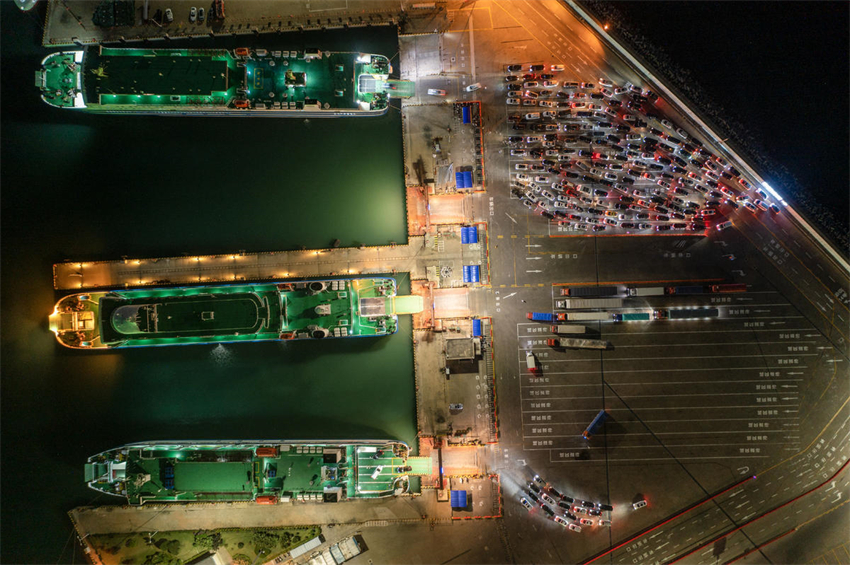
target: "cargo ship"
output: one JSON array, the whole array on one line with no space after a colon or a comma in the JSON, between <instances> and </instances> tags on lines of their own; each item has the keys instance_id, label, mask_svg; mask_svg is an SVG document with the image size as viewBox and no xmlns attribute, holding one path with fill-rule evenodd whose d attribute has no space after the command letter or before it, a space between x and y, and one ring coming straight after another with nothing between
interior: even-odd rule
<instances>
[{"instance_id":1,"label":"cargo ship","mask_svg":"<svg viewBox=\"0 0 850 565\"><path fill-rule=\"evenodd\" d=\"M393 278L354 278L327 280L299 280L290 282L165 288L154 287L73 294L58 300L48 326L62 346L80 349L96 349L257 341L338 338L391 335L398 330L398 314L412 314L422 310L423 302L420 296L397 296L397 284Z\"/></svg>"},{"instance_id":2,"label":"cargo ship","mask_svg":"<svg viewBox=\"0 0 850 565\"><path fill-rule=\"evenodd\" d=\"M162 49L116 48L100 46L92 49L56 52L44 58L35 77L43 101L54 107L113 114L146 114L170 116L242 116L307 117L372 116L386 113L390 98L403 98L413 95L413 82L390 79L392 67L388 58L382 55L350 52L330 52L318 50L286 51L247 48L227 49Z\"/></svg>"},{"instance_id":3,"label":"cargo ship","mask_svg":"<svg viewBox=\"0 0 850 565\"><path fill-rule=\"evenodd\" d=\"M406 493L409 487L407 460L411 451L406 443L392 440L340 441L323 442L311 441L267 440L241 441L165 441L132 443L91 456L85 465L85 481L89 487L100 492L125 498L130 505L142 505L147 503L232 502L240 501L270 504L295 500L304 501L340 502L349 499L386 497Z\"/></svg>"}]
</instances>

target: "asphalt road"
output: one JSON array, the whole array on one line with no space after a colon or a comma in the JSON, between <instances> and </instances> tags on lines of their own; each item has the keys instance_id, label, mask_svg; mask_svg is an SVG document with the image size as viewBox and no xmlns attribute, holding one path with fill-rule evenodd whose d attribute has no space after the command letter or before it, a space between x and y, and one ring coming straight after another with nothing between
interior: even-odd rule
<instances>
[{"instance_id":1,"label":"asphalt road","mask_svg":"<svg viewBox=\"0 0 850 565\"><path fill-rule=\"evenodd\" d=\"M795 526L803 527L839 506L847 492L845 475L772 513L764 514L826 481L847 460L848 275L786 214L752 214L743 208L729 214L735 228L703 237L678 235L609 237L566 234L510 197L509 182L513 164L503 138L507 127L503 75L505 64L565 64L557 80L594 81L601 77L652 88L557 1L515 2L475 2L464 20L474 26L475 59L476 80L485 86L473 95L484 102L486 168L488 177L490 250L500 426L502 433L494 464L503 476L506 527L514 552L522 561L580 562L627 542L596 562L627 563L731 560ZM627 299L620 311L642 311L666 307L718 307L720 317L709 320L587 324L591 331L614 346L608 351L557 351L544 344L549 328L525 319L527 311L553 312L555 295L563 285L605 283L627 286L666 286L737 281L748 285L746 294ZM516 498L536 472L569 495L613 504L612 528L587 527L578 535L521 508ZM604 432L587 442L577 436L603 406L612 414ZM526 350L537 353L543 374L531 376L524 367ZM687 129L691 120L663 102L659 110ZM685 513L687 508L754 474L755 478ZM650 505L635 512L629 505L644 497ZM460 88L472 79L460 76ZM832 516L847 522L846 512ZM459 98L473 96L458 89ZM639 535L672 517L668 523ZM810 555L819 554L813 541Z\"/></svg>"}]
</instances>

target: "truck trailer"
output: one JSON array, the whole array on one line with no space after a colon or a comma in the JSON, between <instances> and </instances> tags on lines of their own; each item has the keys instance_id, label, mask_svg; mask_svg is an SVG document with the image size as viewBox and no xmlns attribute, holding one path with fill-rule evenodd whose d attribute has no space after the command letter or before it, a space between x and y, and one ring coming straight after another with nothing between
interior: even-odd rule
<instances>
[{"instance_id":1,"label":"truck trailer","mask_svg":"<svg viewBox=\"0 0 850 565\"><path fill-rule=\"evenodd\" d=\"M527 315L527 319L534 321L541 322L553 322L553 313L529 312Z\"/></svg>"},{"instance_id":2,"label":"truck trailer","mask_svg":"<svg viewBox=\"0 0 850 565\"><path fill-rule=\"evenodd\" d=\"M707 318L713 318L718 316L719 312L717 308L698 308L694 309L682 309L656 310L654 313L654 320L664 320L668 319L673 320L698 319Z\"/></svg>"},{"instance_id":3,"label":"truck trailer","mask_svg":"<svg viewBox=\"0 0 850 565\"><path fill-rule=\"evenodd\" d=\"M614 286L602 287L596 287L589 286L585 287L577 287L561 288L561 296L580 297L594 297L613 296L618 294L618 287Z\"/></svg>"},{"instance_id":4,"label":"truck trailer","mask_svg":"<svg viewBox=\"0 0 850 565\"><path fill-rule=\"evenodd\" d=\"M727 284L711 285L709 290L713 293L732 293L747 292L747 285L743 283L736 283L734 284Z\"/></svg>"},{"instance_id":5,"label":"truck trailer","mask_svg":"<svg viewBox=\"0 0 850 565\"><path fill-rule=\"evenodd\" d=\"M609 348L609 342L602 340L569 338L568 338L559 338L555 339L548 339L546 343L550 346L555 347L579 349L599 349L603 350Z\"/></svg>"},{"instance_id":6,"label":"truck trailer","mask_svg":"<svg viewBox=\"0 0 850 565\"><path fill-rule=\"evenodd\" d=\"M585 299L567 298L569 299L555 300L556 308L563 309L582 309L605 308L621 308L623 305L623 298L589 298Z\"/></svg>"},{"instance_id":7,"label":"truck trailer","mask_svg":"<svg viewBox=\"0 0 850 565\"><path fill-rule=\"evenodd\" d=\"M677 286L673 287L665 287L665 293L669 295L682 295L703 294L706 292L706 288L703 286Z\"/></svg>"},{"instance_id":8,"label":"truck trailer","mask_svg":"<svg viewBox=\"0 0 850 565\"><path fill-rule=\"evenodd\" d=\"M634 312L632 313L615 313L612 315L614 322L641 321L649 321L653 318L650 312Z\"/></svg>"},{"instance_id":9,"label":"truck trailer","mask_svg":"<svg viewBox=\"0 0 850 565\"><path fill-rule=\"evenodd\" d=\"M611 313L606 311L602 311L600 312L579 312L557 313L556 316L556 321L560 322L565 321L602 321L611 319Z\"/></svg>"},{"instance_id":10,"label":"truck trailer","mask_svg":"<svg viewBox=\"0 0 850 565\"><path fill-rule=\"evenodd\" d=\"M555 334L585 334L587 329L586 326L580 325L552 325L551 328L551 332Z\"/></svg>"},{"instance_id":11,"label":"truck trailer","mask_svg":"<svg viewBox=\"0 0 850 565\"><path fill-rule=\"evenodd\" d=\"M661 296L665 294L665 287L632 287L627 290L629 296Z\"/></svg>"}]
</instances>

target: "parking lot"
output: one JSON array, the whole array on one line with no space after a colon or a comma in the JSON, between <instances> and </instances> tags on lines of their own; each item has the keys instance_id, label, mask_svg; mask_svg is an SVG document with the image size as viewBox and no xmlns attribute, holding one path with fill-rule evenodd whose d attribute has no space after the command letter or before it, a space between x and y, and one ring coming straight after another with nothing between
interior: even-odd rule
<instances>
[{"instance_id":1,"label":"parking lot","mask_svg":"<svg viewBox=\"0 0 850 565\"><path fill-rule=\"evenodd\" d=\"M648 312L664 308L718 308L719 318L707 320L665 320L615 323L611 321L590 323L591 334L612 343L609 351L558 350L545 344L546 338L555 338L547 324L521 322L517 326L517 359L522 400L523 449L547 451L550 462L609 461L651 462L671 460L741 460L743 465L798 449L797 419L801 384L824 341L817 336L805 337L813 331L800 314L774 290L755 290L733 295L672 296L626 299L624 308L611 309L611 313ZM580 434L604 405L610 415L604 436L586 440ZM533 351L540 361L541 371L534 375L526 369L525 351Z\"/></svg>"},{"instance_id":2,"label":"parking lot","mask_svg":"<svg viewBox=\"0 0 850 565\"><path fill-rule=\"evenodd\" d=\"M752 186L735 168L703 146L703 142L663 115L658 107L665 105L656 93L630 83L618 86L609 79L562 80L568 76L563 65L508 65L505 70L506 119L504 139L510 150L509 170L512 194L527 208L549 220L551 233L570 235L591 231L603 234L691 233L696 235L720 224L723 230L728 212L743 207L754 214L781 212L765 191Z\"/></svg>"}]
</instances>

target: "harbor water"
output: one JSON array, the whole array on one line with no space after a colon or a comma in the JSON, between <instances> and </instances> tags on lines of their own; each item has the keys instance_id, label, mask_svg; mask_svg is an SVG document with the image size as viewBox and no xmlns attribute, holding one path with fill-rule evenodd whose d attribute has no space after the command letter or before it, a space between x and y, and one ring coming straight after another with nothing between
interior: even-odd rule
<instances>
[{"instance_id":1,"label":"harbor water","mask_svg":"<svg viewBox=\"0 0 850 565\"><path fill-rule=\"evenodd\" d=\"M170 347L104 352L79 352L61 348L47 328L47 318L57 298L52 287L51 263L68 258L85 260L327 247L337 238L343 246L406 241L400 113L396 107L375 118L297 119L116 117L57 110L39 101L33 75L47 51L40 46L41 29L37 18L18 12L12 2L3 2L2 89L2 552L0 563L83 563L66 512L77 505L121 504L121 499L95 493L83 484L83 465L88 455L129 442L160 439L395 438L415 444L415 408L410 317L401 316L399 332L391 337L309 342ZM394 56L398 50L396 29L384 27L360 30L173 42L172 47L228 47L262 45L267 48L363 51ZM400 293L409 292L409 281L399 274Z\"/></svg>"}]
</instances>

